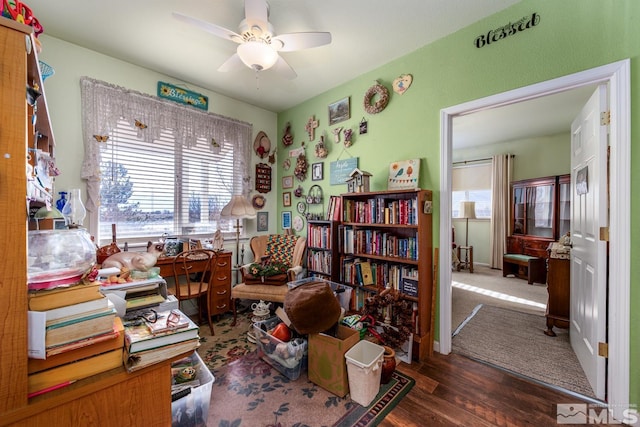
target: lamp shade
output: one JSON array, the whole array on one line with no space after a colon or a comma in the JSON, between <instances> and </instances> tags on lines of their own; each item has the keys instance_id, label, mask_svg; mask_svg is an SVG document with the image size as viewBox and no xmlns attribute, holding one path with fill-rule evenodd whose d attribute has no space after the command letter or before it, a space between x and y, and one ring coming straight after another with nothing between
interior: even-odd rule
<instances>
[{"instance_id":1,"label":"lamp shade","mask_svg":"<svg viewBox=\"0 0 640 427\"><path fill-rule=\"evenodd\" d=\"M460 202L460 214L459 218L474 219L476 218L475 209L475 201L464 201Z\"/></svg>"},{"instance_id":2,"label":"lamp shade","mask_svg":"<svg viewBox=\"0 0 640 427\"><path fill-rule=\"evenodd\" d=\"M222 210L220 215L224 218L231 218L235 219L252 218L256 217L256 211L248 200L244 196L240 195L234 195L226 206Z\"/></svg>"},{"instance_id":3,"label":"lamp shade","mask_svg":"<svg viewBox=\"0 0 640 427\"><path fill-rule=\"evenodd\" d=\"M265 70L270 68L278 61L278 53L269 45L259 41L249 41L239 45L237 48L237 54L245 65L257 71Z\"/></svg>"}]
</instances>

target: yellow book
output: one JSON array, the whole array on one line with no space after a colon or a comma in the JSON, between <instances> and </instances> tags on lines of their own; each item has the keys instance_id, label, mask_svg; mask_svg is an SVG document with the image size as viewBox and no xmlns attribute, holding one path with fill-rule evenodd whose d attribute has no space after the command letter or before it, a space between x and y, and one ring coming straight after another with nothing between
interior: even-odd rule
<instances>
[{"instance_id":1,"label":"yellow book","mask_svg":"<svg viewBox=\"0 0 640 427\"><path fill-rule=\"evenodd\" d=\"M117 349L111 351L70 363L32 374L28 376L28 393L31 394L49 388L79 380L116 368L122 365L122 349Z\"/></svg>"},{"instance_id":2,"label":"yellow book","mask_svg":"<svg viewBox=\"0 0 640 427\"><path fill-rule=\"evenodd\" d=\"M105 297L100 291L99 283L89 284L81 283L70 286L34 291L29 291L28 296L28 302L29 310L36 311L45 311L93 300Z\"/></svg>"},{"instance_id":3,"label":"yellow book","mask_svg":"<svg viewBox=\"0 0 640 427\"><path fill-rule=\"evenodd\" d=\"M373 285L373 279L371 265L368 261L365 261L360 263L361 272L363 285L366 286Z\"/></svg>"}]
</instances>

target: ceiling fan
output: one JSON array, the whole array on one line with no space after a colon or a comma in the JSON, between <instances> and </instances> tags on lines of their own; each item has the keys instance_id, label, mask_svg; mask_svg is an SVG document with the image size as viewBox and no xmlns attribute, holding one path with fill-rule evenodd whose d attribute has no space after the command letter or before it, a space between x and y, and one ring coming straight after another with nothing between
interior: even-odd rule
<instances>
[{"instance_id":1,"label":"ceiling fan","mask_svg":"<svg viewBox=\"0 0 640 427\"><path fill-rule=\"evenodd\" d=\"M238 33L217 25L177 12L172 12L175 18L194 25L217 36L239 44L236 53L232 56L219 67L217 71L226 72L236 70L244 65L258 72L272 68L279 74L285 78L292 79L298 76L288 63L280 56L278 52L289 52L321 46L331 43L331 34L327 32L300 32L276 35L272 25L268 20L269 14L269 6L266 0L245 0L245 18L240 22Z\"/></svg>"}]
</instances>

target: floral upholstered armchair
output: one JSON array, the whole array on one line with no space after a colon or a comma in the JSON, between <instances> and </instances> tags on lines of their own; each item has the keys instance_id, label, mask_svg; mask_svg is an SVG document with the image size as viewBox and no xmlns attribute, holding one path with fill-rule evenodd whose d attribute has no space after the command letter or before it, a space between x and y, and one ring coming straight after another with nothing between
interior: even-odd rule
<instances>
[{"instance_id":1,"label":"floral upholstered armchair","mask_svg":"<svg viewBox=\"0 0 640 427\"><path fill-rule=\"evenodd\" d=\"M254 258L253 262L241 267L243 283L238 284L233 287L231 293L231 303L234 315L233 325L235 325L237 314L236 300L241 299L259 300L283 303L288 289L287 283L304 277L303 259L306 248L306 238L298 236L279 234L267 235L255 236L250 240L250 245Z\"/></svg>"}]
</instances>

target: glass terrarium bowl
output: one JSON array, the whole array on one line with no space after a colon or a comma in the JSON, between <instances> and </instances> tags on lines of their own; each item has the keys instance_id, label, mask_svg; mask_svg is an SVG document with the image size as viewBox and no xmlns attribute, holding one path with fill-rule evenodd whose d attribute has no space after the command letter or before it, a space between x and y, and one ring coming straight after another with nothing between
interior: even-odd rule
<instances>
[{"instance_id":1,"label":"glass terrarium bowl","mask_svg":"<svg viewBox=\"0 0 640 427\"><path fill-rule=\"evenodd\" d=\"M84 274L89 271L96 262L96 248L86 230L82 229L70 229L66 230L44 230L28 231L28 273L27 280L29 289L44 289L74 283L81 279Z\"/></svg>"}]
</instances>

